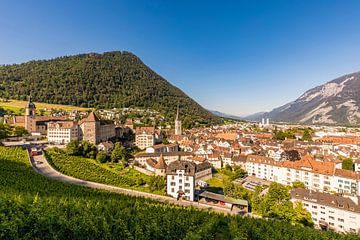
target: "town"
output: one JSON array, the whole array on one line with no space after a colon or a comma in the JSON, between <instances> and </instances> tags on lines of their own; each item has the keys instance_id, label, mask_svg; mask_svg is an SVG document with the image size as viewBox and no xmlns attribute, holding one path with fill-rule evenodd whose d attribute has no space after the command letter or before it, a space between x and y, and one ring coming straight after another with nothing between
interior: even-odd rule
<instances>
[{"instance_id":1,"label":"town","mask_svg":"<svg viewBox=\"0 0 360 240\"><path fill-rule=\"evenodd\" d=\"M4 116L4 123L10 126L24 128L26 133L23 137L8 137L3 140L3 145L11 147L20 146L30 147L33 157L41 153L41 147L50 148L68 149L71 145L88 143L96 147L96 153L92 157L101 162L111 161L115 148L121 147L130 153L119 159L137 173L163 179L163 184L158 187L159 193L184 202L196 202L235 213L256 217L271 217L270 210L264 210L254 199L268 196L273 191L281 189L286 192L282 197L288 196L288 202L284 206L290 202L294 208L299 205L311 216L308 220L316 228L346 233L360 233L360 129L345 127L271 123L269 118L258 122L243 122L207 127L183 129L179 110L180 106L174 106L175 116L173 127L141 124L141 120L136 121L139 126L135 127L134 119L128 118L123 122L115 120L115 114L110 111L98 111L78 112L72 115L57 115L37 116L36 107L30 96L23 116L8 115ZM281 218L280 214L272 212L273 216ZM279 211L284 205L279 205Z\"/></svg>"}]
</instances>

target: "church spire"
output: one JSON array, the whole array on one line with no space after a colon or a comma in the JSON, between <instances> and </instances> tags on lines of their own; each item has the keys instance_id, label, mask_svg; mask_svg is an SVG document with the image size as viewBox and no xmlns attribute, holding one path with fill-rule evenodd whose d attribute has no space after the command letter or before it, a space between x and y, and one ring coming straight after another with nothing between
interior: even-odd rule
<instances>
[{"instance_id":1,"label":"church spire","mask_svg":"<svg viewBox=\"0 0 360 240\"><path fill-rule=\"evenodd\" d=\"M175 135L182 135L182 127L181 120L179 118L179 104L177 107L177 112L175 122Z\"/></svg>"},{"instance_id":2,"label":"church spire","mask_svg":"<svg viewBox=\"0 0 360 240\"><path fill-rule=\"evenodd\" d=\"M179 119L179 105L177 105L177 108L176 121L180 120Z\"/></svg>"}]
</instances>

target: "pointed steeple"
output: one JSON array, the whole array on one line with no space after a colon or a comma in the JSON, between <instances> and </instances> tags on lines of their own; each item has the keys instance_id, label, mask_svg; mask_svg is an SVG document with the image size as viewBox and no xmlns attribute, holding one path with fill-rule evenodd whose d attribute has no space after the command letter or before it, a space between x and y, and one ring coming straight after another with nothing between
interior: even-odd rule
<instances>
[{"instance_id":1,"label":"pointed steeple","mask_svg":"<svg viewBox=\"0 0 360 240\"><path fill-rule=\"evenodd\" d=\"M182 135L181 119L180 121L179 116L179 104L177 107L177 112L175 122L175 135Z\"/></svg>"}]
</instances>

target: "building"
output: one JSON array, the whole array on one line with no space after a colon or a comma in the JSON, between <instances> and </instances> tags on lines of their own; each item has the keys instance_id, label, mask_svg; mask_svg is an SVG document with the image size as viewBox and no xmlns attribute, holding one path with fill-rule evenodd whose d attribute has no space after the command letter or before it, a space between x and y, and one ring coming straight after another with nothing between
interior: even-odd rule
<instances>
[{"instance_id":1,"label":"building","mask_svg":"<svg viewBox=\"0 0 360 240\"><path fill-rule=\"evenodd\" d=\"M146 169L154 173L156 177L157 176L161 176L165 177L166 175L166 171L167 165L164 159L162 153L157 161L151 158L148 159L145 163L145 165Z\"/></svg>"},{"instance_id":2,"label":"building","mask_svg":"<svg viewBox=\"0 0 360 240\"><path fill-rule=\"evenodd\" d=\"M155 143L162 142L162 135L160 131L160 130L155 129L155 127L137 127L135 131L135 143L137 147L141 149L145 149L154 145Z\"/></svg>"},{"instance_id":3,"label":"building","mask_svg":"<svg viewBox=\"0 0 360 240\"><path fill-rule=\"evenodd\" d=\"M52 143L61 144L66 144L73 140L78 140L78 130L79 128L77 122L69 121L61 121L57 122L49 122L47 126L47 136L48 142Z\"/></svg>"},{"instance_id":4,"label":"building","mask_svg":"<svg viewBox=\"0 0 360 240\"><path fill-rule=\"evenodd\" d=\"M31 95L25 107L25 116L4 116L4 123L9 125L23 127L30 133L34 133L47 134L47 124L52 121L64 121L65 117L60 116L54 117L56 116L36 116L36 107L32 100Z\"/></svg>"},{"instance_id":5,"label":"building","mask_svg":"<svg viewBox=\"0 0 360 240\"><path fill-rule=\"evenodd\" d=\"M172 162L179 160L188 160L194 156L194 154L190 152L186 152L178 151L179 152L175 152L155 153L150 153L142 152L135 154L134 159L136 164L144 166L146 161L150 158L155 160L158 161L161 155L163 156L165 161L167 165L171 163Z\"/></svg>"},{"instance_id":6,"label":"building","mask_svg":"<svg viewBox=\"0 0 360 240\"><path fill-rule=\"evenodd\" d=\"M194 201L195 190L196 182L202 179L211 178L211 165L206 162L198 165L192 162L186 161L182 161L178 160L173 162L168 165L166 170L167 188L167 194L175 198L180 198L185 199L190 201Z\"/></svg>"},{"instance_id":7,"label":"building","mask_svg":"<svg viewBox=\"0 0 360 240\"><path fill-rule=\"evenodd\" d=\"M179 108L178 106L177 111L175 122L175 135L180 136L178 135L182 135L182 124L180 119L179 118Z\"/></svg>"},{"instance_id":8,"label":"building","mask_svg":"<svg viewBox=\"0 0 360 240\"><path fill-rule=\"evenodd\" d=\"M358 198L349 198L337 195L326 193L317 192L304 189L299 188L291 190L291 201L296 202L301 202L304 207L311 215L314 223L316 227L326 230L328 229L340 232L359 233L360 227L360 208Z\"/></svg>"},{"instance_id":9,"label":"building","mask_svg":"<svg viewBox=\"0 0 360 240\"><path fill-rule=\"evenodd\" d=\"M90 114L79 122L79 139L82 140L88 141L93 144L97 144L104 141L108 141L110 139L115 137L115 126L113 121L109 120L99 120L97 116L96 116L94 112L90 112Z\"/></svg>"},{"instance_id":10,"label":"building","mask_svg":"<svg viewBox=\"0 0 360 240\"><path fill-rule=\"evenodd\" d=\"M154 145L150 147L146 148L146 153L158 153L173 152L177 152L179 148L179 145L174 143L172 144L160 144Z\"/></svg>"},{"instance_id":11,"label":"building","mask_svg":"<svg viewBox=\"0 0 360 240\"><path fill-rule=\"evenodd\" d=\"M273 181L285 185L291 186L293 182L303 182L306 188L311 190L323 192L334 192L352 195L360 196L360 173L354 172L350 170L341 169L337 168L340 167L333 162L319 161L314 160L310 155L306 155L297 161L285 161L279 162L267 157L252 155L247 155L246 170L248 174L264 180Z\"/></svg>"}]
</instances>

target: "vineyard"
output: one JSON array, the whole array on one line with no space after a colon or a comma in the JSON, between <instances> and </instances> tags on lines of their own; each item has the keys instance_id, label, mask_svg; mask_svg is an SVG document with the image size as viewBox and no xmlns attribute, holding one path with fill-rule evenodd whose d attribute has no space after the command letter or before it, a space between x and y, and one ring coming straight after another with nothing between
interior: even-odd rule
<instances>
[{"instance_id":1,"label":"vineyard","mask_svg":"<svg viewBox=\"0 0 360 240\"><path fill-rule=\"evenodd\" d=\"M105 184L147 192L151 192L146 183L150 181L150 177L131 168L126 168L120 171L114 169L110 169L107 165L97 163L95 160L77 156L69 156L65 154L60 150L51 149L46 152L46 157L50 164L58 171L70 176L81 179ZM155 191L154 193L160 194L164 194L164 191Z\"/></svg>"},{"instance_id":2,"label":"vineyard","mask_svg":"<svg viewBox=\"0 0 360 240\"><path fill-rule=\"evenodd\" d=\"M0 147L0 239L223 239L285 239L329 239L342 239L346 240L359 239L355 236L341 235L330 232L322 232L310 228L294 226L278 221L273 222L246 218L239 216L227 216L189 208L185 208L143 199L81 187L51 180L34 172L28 162L25 150L18 148L10 148Z\"/></svg>"}]
</instances>

